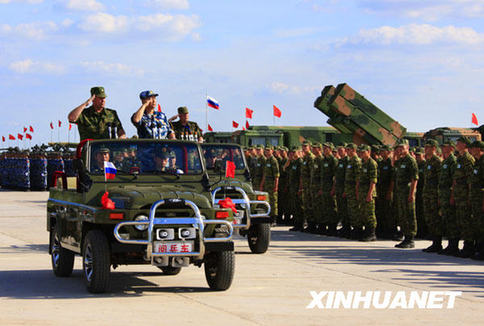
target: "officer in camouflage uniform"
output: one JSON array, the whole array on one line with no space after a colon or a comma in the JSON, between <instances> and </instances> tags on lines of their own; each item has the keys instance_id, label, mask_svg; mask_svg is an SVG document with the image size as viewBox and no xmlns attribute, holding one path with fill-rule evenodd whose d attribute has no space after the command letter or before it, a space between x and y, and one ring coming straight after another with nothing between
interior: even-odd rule
<instances>
[{"instance_id":1,"label":"officer in camouflage uniform","mask_svg":"<svg viewBox=\"0 0 484 326\"><path fill-rule=\"evenodd\" d=\"M326 224L323 217L324 205L322 199L322 194L321 171L323 158L322 153L322 145L319 143L313 143L312 148L312 153L314 154L313 177L311 187L311 192L313 195L313 205L314 219L316 224L316 228L314 232L322 233L326 228Z\"/></svg>"},{"instance_id":2,"label":"officer in camouflage uniform","mask_svg":"<svg viewBox=\"0 0 484 326\"><path fill-rule=\"evenodd\" d=\"M327 234L331 236L336 236L337 234L338 217L336 211L335 184L335 173L338 163L337 159L334 157L332 152L334 147L332 143L327 142L323 144L323 151L324 157L322 162L321 173L323 212L324 220L328 225Z\"/></svg>"},{"instance_id":3,"label":"officer in camouflage uniform","mask_svg":"<svg viewBox=\"0 0 484 326\"><path fill-rule=\"evenodd\" d=\"M365 231L358 240L363 241L376 241L376 236L375 232L376 224L375 205L376 189L378 169L378 165L374 159L370 155L370 146L366 145L360 145L359 151L360 150L362 161L361 169L358 178L358 198L360 213L359 218L356 219L355 226L356 229L360 229L364 227Z\"/></svg>"},{"instance_id":4,"label":"officer in camouflage uniform","mask_svg":"<svg viewBox=\"0 0 484 326\"><path fill-rule=\"evenodd\" d=\"M264 146L259 144L256 148L257 161L256 159L255 164L252 184L253 182L253 188L256 190L262 190L261 185L262 178L263 174L263 170L265 162L264 151Z\"/></svg>"},{"instance_id":5,"label":"officer in camouflage uniform","mask_svg":"<svg viewBox=\"0 0 484 326\"><path fill-rule=\"evenodd\" d=\"M431 235L432 245L422 251L426 252L440 252L442 249L442 228L441 217L439 213L438 196L438 187L439 177L441 173L441 160L436 154L436 150L438 146L438 142L433 139L428 139L425 144L425 160L426 164L424 172L423 181L424 184L422 198L423 196L423 207L425 222L428 228L429 235Z\"/></svg>"},{"instance_id":6,"label":"officer in camouflage uniform","mask_svg":"<svg viewBox=\"0 0 484 326\"><path fill-rule=\"evenodd\" d=\"M314 156L311 151L311 143L305 140L302 147L303 151L303 162L301 170L301 177L302 181L300 189L302 192L303 215L307 220L308 226L305 231L310 232L316 232L316 220L314 215L313 206L313 194L311 193L312 181L314 165Z\"/></svg>"},{"instance_id":7,"label":"officer in camouflage uniform","mask_svg":"<svg viewBox=\"0 0 484 326\"><path fill-rule=\"evenodd\" d=\"M469 195L470 191L470 183L473 172L473 166L476 160L468 153L468 147L470 143L469 139L465 137L460 137L457 142L456 147L458 152L457 163L453 178L453 189L451 195L451 204L455 202L456 210L456 214L457 226L460 234L460 238L464 240L464 248L459 252L458 256L466 258L472 256L475 250L473 240L473 230L469 228L471 224L470 221L471 217L470 208L470 199Z\"/></svg>"},{"instance_id":8,"label":"officer in camouflage uniform","mask_svg":"<svg viewBox=\"0 0 484 326\"><path fill-rule=\"evenodd\" d=\"M419 177L418 174L418 166L416 160L410 155L409 150L408 140L404 139L399 139L396 145L399 149L400 157L394 167L395 171L395 180L393 190L396 195L396 202L399 224L405 237L403 241L394 246L398 248L414 248L414 240L417 230L417 224L415 212L415 193Z\"/></svg>"},{"instance_id":9,"label":"officer in camouflage uniform","mask_svg":"<svg viewBox=\"0 0 484 326\"><path fill-rule=\"evenodd\" d=\"M455 205L451 205L450 201L453 183L453 177L457 164L455 155L453 154L455 147L455 143L448 139L442 146L443 161L441 167L441 171L439 177L439 181L438 196L440 208L442 216L442 235L448 237L448 246L438 253L440 254L453 255L458 255L458 241L459 235L456 217Z\"/></svg>"},{"instance_id":10,"label":"officer in camouflage uniform","mask_svg":"<svg viewBox=\"0 0 484 326\"><path fill-rule=\"evenodd\" d=\"M262 191L268 192L269 196L269 203L271 207L270 217L273 224L278 213L278 194L279 178L280 174L279 169L279 165L277 160L273 154L273 146L267 146L264 153L266 158L265 163L263 167L263 172L261 184Z\"/></svg>"},{"instance_id":11,"label":"officer in camouflage uniform","mask_svg":"<svg viewBox=\"0 0 484 326\"><path fill-rule=\"evenodd\" d=\"M359 205L358 200L358 184L361 167L361 161L358 157L356 153L357 146L353 143L347 144L346 150L348 157L348 163L346 167L345 176L345 186L343 196L343 198L346 198L347 204L347 208L349 219L349 223L351 227L354 227L350 237L353 239L357 239L361 237L362 231L361 229L357 229L355 225L360 215Z\"/></svg>"},{"instance_id":12,"label":"officer in camouflage uniform","mask_svg":"<svg viewBox=\"0 0 484 326\"><path fill-rule=\"evenodd\" d=\"M287 213L288 193L287 184L288 180L287 179L288 177L287 170L283 168L285 167L288 160L287 148L283 146L280 149L279 171L280 173L279 181L278 202L278 222L282 224L287 224L289 218L289 214Z\"/></svg>"},{"instance_id":13,"label":"officer in camouflage uniform","mask_svg":"<svg viewBox=\"0 0 484 326\"><path fill-rule=\"evenodd\" d=\"M471 258L479 260L484 260L484 234L483 230L484 226L484 142L480 141L475 141L471 146L473 149L472 154L476 160L471 180L471 188L470 192L472 212L472 224L475 231L474 235L477 243L476 252Z\"/></svg>"},{"instance_id":14,"label":"officer in camouflage uniform","mask_svg":"<svg viewBox=\"0 0 484 326\"><path fill-rule=\"evenodd\" d=\"M345 144L337 148L339 158L337 166L335 170L335 184L334 191L332 195L335 196L337 203L337 214L338 222L342 222L342 229L340 229L339 235L345 238L349 238L351 229L348 217L347 207L347 203L346 198L343 197L345 184L345 177L346 169L348 162L348 157L346 154Z\"/></svg>"},{"instance_id":15,"label":"officer in camouflage uniform","mask_svg":"<svg viewBox=\"0 0 484 326\"><path fill-rule=\"evenodd\" d=\"M289 211L292 216L294 223L294 227L289 231L302 231L304 226L304 217L302 213L302 193L300 190L302 186L301 181L302 158L299 157L299 151L297 146L293 146L289 154L289 158L290 162L287 167L288 173L289 195L290 193L289 207Z\"/></svg>"},{"instance_id":16,"label":"officer in camouflage uniform","mask_svg":"<svg viewBox=\"0 0 484 326\"><path fill-rule=\"evenodd\" d=\"M392 208L391 185L393 176L392 153L391 147L387 145L380 146L380 155L381 159L378 163L377 192L376 204L377 234L376 232L377 237L385 239L392 239L394 233L397 225L394 212Z\"/></svg>"},{"instance_id":17,"label":"officer in camouflage uniform","mask_svg":"<svg viewBox=\"0 0 484 326\"><path fill-rule=\"evenodd\" d=\"M71 111L68 116L69 123L77 124L80 136L80 140L89 139L104 139L115 138L114 129L119 138L126 138L126 136L116 111L111 109L105 108L106 96L104 87L93 87L91 90L91 97L86 101ZM92 106L88 107L87 106L92 102Z\"/></svg>"},{"instance_id":18,"label":"officer in camouflage uniform","mask_svg":"<svg viewBox=\"0 0 484 326\"><path fill-rule=\"evenodd\" d=\"M203 144L203 138L201 130L196 122L189 121L189 112L187 107L181 107L177 108L179 120L172 123L172 128L175 133L175 139L196 141Z\"/></svg>"},{"instance_id":19,"label":"officer in camouflage uniform","mask_svg":"<svg viewBox=\"0 0 484 326\"><path fill-rule=\"evenodd\" d=\"M424 172L426 167L426 163L424 153L425 155L423 148L417 147L414 151L414 156L416 160L418 165L419 175L419 180L422 181L418 183L416 193L416 216L418 228L416 237L423 239L425 239L427 235L427 229L425 221L423 206L423 200Z\"/></svg>"}]
</instances>

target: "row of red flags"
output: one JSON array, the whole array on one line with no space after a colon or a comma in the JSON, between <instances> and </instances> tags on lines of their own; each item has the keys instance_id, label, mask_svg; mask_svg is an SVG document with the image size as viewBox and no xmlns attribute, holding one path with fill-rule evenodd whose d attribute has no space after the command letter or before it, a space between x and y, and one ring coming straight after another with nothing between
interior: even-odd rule
<instances>
[{"instance_id":1,"label":"row of red flags","mask_svg":"<svg viewBox=\"0 0 484 326\"><path fill-rule=\"evenodd\" d=\"M25 135L23 135L20 133L17 134L17 139L14 135L10 134L9 133L8 139L11 140L17 140L15 139L23 140L24 136L27 139L32 140L32 135L30 134L34 132L34 128L31 126L28 127L30 128L24 127L23 128L23 133L25 133ZM2 142L4 142L6 141L6 137L4 136L2 136ZM28 130L31 133L27 133Z\"/></svg>"},{"instance_id":2,"label":"row of red flags","mask_svg":"<svg viewBox=\"0 0 484 326\"><path fill-rule=\"evenodd\" d=\"M58 127L60 128L62 126L62 122L59 120L58 121ZM50 124L50 128L53 130L54 129L54 125L52 121ZM73 124L69 123L69 132L72 128L72 125Z\"/></svg>"},{"instance_id":3,"label":"row of red flags","mask_svg":"<svg viewBox=\"0 0 484 326\"><path fill-rule=\"evenodd\" d=\"M273 115L278 118L281 118L282 114L282 112L279 108L274 105L273 106ZM247 108L245 108L245 115L247 119L252 119L254 111L254 110ZM233 128L237 128L239 127L239 123L235 121L232 121L232 124ZM243 130L249 129L249 125L250 127L248 120L246 120L245 127L242 127ZM208 131L214 132L213 131L213 129L209 123L208 125Z\"/></svg>"}]
</instances>

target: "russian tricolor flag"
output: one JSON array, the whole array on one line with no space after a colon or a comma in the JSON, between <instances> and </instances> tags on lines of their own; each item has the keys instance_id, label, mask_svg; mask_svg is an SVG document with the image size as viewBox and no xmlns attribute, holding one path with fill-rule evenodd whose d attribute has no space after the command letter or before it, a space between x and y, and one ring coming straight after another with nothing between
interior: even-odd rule
<instances>
[{"instance_id":1,"label":"russian tricolor flag","mask_svg":"<svg viewBox=\"0 0 484 326\"><path fill-rule=\"evenodd\" d=\"M209 107L213 108L218 110L219 108L219 103L214 99L208 96L207 97L207 102Z\"/></svg>"},{"instance_id":2,"label":"russian tricolor flag","mask_svg":"<svg viewBox=\"0 0 484 326\"><path fill-rule=\"evenodd\" d=\"M117 170L113 163L105 161L104 164L105 178L106 180L110 179L114 179L116 175Z\"/></svg>"}]
</instances>

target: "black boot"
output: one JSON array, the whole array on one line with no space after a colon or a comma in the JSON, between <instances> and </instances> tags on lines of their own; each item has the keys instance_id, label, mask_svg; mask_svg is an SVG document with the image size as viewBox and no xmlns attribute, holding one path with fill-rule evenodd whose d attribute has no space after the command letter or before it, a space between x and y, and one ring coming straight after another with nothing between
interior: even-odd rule
<instances>
[{"instance_id":1,"label":"black boot","mask_svg":"<svg viewBox=\"0 0 484 326\"><path fill-rule=\"evenodd\" d=\"M375 228L369 227L367 228L365 228L365 232L363 236L358 240L361 241L368 242L371 241L376 241L377 238L375 232Z\"/></svg>"},{"instance_id":2,"label":"black boot","mask_svg":"<svg viewBox=\"0 0 484 326\"><path fill-rule=\"evenodd\" d=\"M288 230L291 231L302 231L303 229L303 225L300 223L295 223L294 227Z\"/></svg>"},{"instance_id":3,"label":"black boot","mask_svg":"<svg viewBox=\"0 0 484 326\"><path fill-rule=\"evenodd\" d=\"M433 237L432 241L433 239L432 245L425 249L422 249L423 252L429 252L431 253L435 252L439 252L442 250L441 237Z\"/></svg>"},{"instance_id":4,"label":"black boot","mask_svg":"<svg viewBox=\"0 0 484 326\"><path fill-rule=\"evenodd\" d=\"M463 249L459 251L458 257L465 258L469 258L473 256L475 252L475 248L474 241L465 240Z\"/></svg>"},{"instance_id":5,"label":"black boot","mask_svg":"<svg viewBox=\"0 0 484 326\"><path fill-rule=\"evenodd\" d=\"M440 252L438 253L441 254L451 256L457 256L459 252L459 248L458 247L459 243L459 239L449 239L448 242L448 246Z\"/></svg>"},{"instance_id":6,"label":"black boot","mask_svg":"<svg viewBox=\"0 0 484 326\"><path fill-rule=\"evenodd\" d=\"M484 241L478 241L476 246L476 250L474 255L471 258L475 260L484 260Z\"/></svg>"},{"instance_id":7,"label":"black boot","mask_svg":"<svg viewBox=\"0 0 484 326\"><path fill-rule=\"evenodd\" d=\"M362 230L359 228L354 227L351 232L350 237L350 239L354 240L358 240L361 236L361 234Z\"/></svg>"},{"instance_id":8,"label":"black boot","mask_svg":"<svg viewBox=\"0 0 484 326\"><path fill-rule=\"evenodd\" d=\"M402 241L404 239L403 232L401 231L395 230L393 235L392 236L392 240L397 241Z\"/></svg>"},{"instance_id":9,"label":"black boot","mask_svg":"<svg viewBox=\"0 0 484 326\"><path fill-rule=\"evenodd\" d=\"M415 247L414 240L413 241L414 237L412 236L405 236L405 239L401 242L398 244L394 246L397 248L413 248Z\"/></svg>"},{"instance_id":10,"label":"black boot","mask_svg":"<svg viewBox=\"0 0 484 326\"><path fill-rule=\"evenodd\" d=\"M332 223L328 225L328 235L331 236L336 236L337 234L337 225L333 223Z\"/></svg>"}]
</instances>

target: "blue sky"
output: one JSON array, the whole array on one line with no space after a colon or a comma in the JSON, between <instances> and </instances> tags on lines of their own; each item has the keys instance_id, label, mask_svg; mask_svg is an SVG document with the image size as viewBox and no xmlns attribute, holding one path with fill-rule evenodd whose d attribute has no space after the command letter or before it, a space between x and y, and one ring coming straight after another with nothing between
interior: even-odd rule
<instances>
[{"instance_id":1,"label":"blue sky","mask_svg":"<svg viewBox=\"0 0 484 326\"><path fill-rule=\"evenodd\" d=\"M324 85L346 82L411 131L425 131L438 126L470 127L471 112L484 122L484 0L328 0L260 1L130 0L120 1L90 0L0 0L0 108L3 118L0 122L0 135L16 134L29 124L35 128L33 144L50 141L50 121L62 120L61 141L67 141L66 117L69 111L88 98L90 86L103 85L108 95L107 107L116 109L129 136L136 133L128 118L140 105L138 93L149 88L160 94L159 101L168 116L175 114L178 106L188 106L192 118L205 128L205 93L219 101L221 111L209 110L209 122L216 131L231 130L232 119L244 124L244 110L247 106L255 111L251 124L272 124L272 104L282 109L282 118L275 121L279 125L326 125L327 118L312 106ZM79 139L74 127L70 139ZM57 127L53 139L58 139Z\"/></svg>"}]
</instances>

